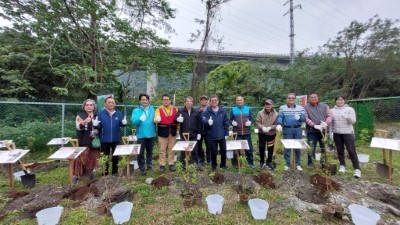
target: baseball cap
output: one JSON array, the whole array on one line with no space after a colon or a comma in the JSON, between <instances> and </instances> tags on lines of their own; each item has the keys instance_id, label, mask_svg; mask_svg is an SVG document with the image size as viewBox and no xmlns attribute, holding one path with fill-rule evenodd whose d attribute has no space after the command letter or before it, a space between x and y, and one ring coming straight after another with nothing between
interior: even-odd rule
<instances>
[{"instance_id":1,"label":"baseball cap","mask_svg":"<svg viewBox=\"0 0 400 225\"><path fill-rule=\"evenodd\" d=\"M200 100L204 99L203 98L207 100L208 100L207 96L204 95L200 97Z\"/></svg>"},{"instance_id":2,"label":"baseball cap","mask_svg":"<svg viewBox=\"0 0 400 225\"><path fill-rule=\"evenodd\" d=\"M273 105L273 101L270 99L266 99L265 104Z\"/></svg>"}]
</instances>

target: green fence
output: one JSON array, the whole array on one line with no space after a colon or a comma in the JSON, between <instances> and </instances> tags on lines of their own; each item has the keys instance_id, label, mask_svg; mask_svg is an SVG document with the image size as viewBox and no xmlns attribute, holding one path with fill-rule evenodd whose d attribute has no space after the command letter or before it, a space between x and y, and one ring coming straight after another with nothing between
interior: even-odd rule
<instances>
[{"instance_id":1,"label":"green fence","mask_svg":"<svg viewBox=\"0 0 400 225\"><path fill-rule=\"evenodd\" d=\"M399 130L400 126L400 97L389 97L385 98L375 98L365 99L351 100L347 102L356 110L357 121L355 125L356 138L358 139L363 129L373 132L377 129L383 129L388 130L390 135L394 138L400 138L400 134Z\"/></svg>"}]
</instances>

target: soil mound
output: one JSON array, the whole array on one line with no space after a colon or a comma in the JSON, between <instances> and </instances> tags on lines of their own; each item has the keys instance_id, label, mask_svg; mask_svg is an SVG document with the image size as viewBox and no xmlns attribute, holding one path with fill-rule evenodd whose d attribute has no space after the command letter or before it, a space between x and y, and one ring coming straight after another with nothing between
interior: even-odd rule
<instances>
[{"instance_id":1,"label":"soil mound","mask_svg":"<svg viewBox=\"0 0 400 225\"><path fill-rule=\"evenodd\" d=\"M169 186L170 181L169 180L169 179L163 176L161 176L157 178L152 181L152 184L155 188L160 189L163 187L165 187Z\"/></svg>"},{"instance_id":2,"label":"soil mound","mask_svg":"<svg viewBox=\"0 0 400 225\"><path fill-rule=\"evenodd\" d=\"M268 187L273 189L277 188L276 187L274 180L272 176L273 175L268 172L261 172L259 175L255 175L254 178L255 182L257 182L260 186L264 187Z\"/></svg>"}]
</instances>

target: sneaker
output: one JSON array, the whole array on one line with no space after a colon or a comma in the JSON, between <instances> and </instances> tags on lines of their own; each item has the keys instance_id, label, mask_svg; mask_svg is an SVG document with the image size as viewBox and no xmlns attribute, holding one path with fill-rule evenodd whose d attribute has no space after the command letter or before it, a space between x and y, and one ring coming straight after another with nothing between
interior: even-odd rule
<instances>
[{"instance_id":1,"label":"sneaker","mask_svg":"<svg viewBox=\"0 0 400 225\"><path fill-rule=\"evenodd\" d=\"M285 166L284 169L286 171L290 170L289 169L289 166Z\"/></svg>"},{"instance_id":2,"label":"sneaker","mask_svg":"<svg viewBox=\"0 0 400 225\"><path fill-rule=\"evenodd\" d=\"M275 169L273 165L271 164L273 163L268 163L270 164L266 164L265 167L266 169L273 170Z\"/></svg>"},{"instance_id":3,"label":"sneaker","mask_svg":"<svg viewBox=\"0 0 400 225\"><path fill-rule=\"evenodd\" d=\"M159 170L160 172L164 172L165 170L165 166L160 166Z\"/></svg>"},{"instance_id":4,"label":"sneaker","mask_svg":"<svg viewBox=\"0 0 400 225\"><path fill-rule=\"evenodd\" d=\"M360 169L356 169L354 175L355 178L360 178L361 176L361 170Z\"/></svg>"},{"instance_id":5,"label":"sneaker","mask_svg":"<svg viewBox=\"0 0 400 225\"><path fill-rule=\"evenodd\" d=\"M260 163L260 168L264 168L265 166L265 164L264 163Z\"/></svg>"},{"instance_id":6,"label":"sneaker","mask_svg":"<svg viewBox=\"0 0 400 225\"><path fill-rule=\"evenodd\" d=\"M346 170L345 166L341 165L339 169L339 172L344 173L346 172Z\"/></svg>"},{"instance_id":7,"label":"sneaker","mask_svg":"<svg viewBox=\"0 0 400 225\"><path fill-rule=\"evenodd\" d=\"M302 167L299 165L295 167L297 168L296 169L299 171L303 171Z\"/></svg>"},{"instance_id":8,"label":"sneaker","mask_svg":"<svg viewBox=\"0 0 400 225\"><path fill-rule=\"evenodd\" d=\"M169 165L169 170L173 172L176 170L174 166L175 165Z\"/></svg>"}]
</instances>

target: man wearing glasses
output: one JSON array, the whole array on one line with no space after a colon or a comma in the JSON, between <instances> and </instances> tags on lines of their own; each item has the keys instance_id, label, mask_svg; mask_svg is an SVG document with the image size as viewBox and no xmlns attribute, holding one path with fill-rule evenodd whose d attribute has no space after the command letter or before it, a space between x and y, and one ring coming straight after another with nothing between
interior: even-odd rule
<instances>
[{"instance_id":1,"label":"man wearing glasses","mask_svg":"<svg viewBox=\"0 0 400 225\"><path fill-rule=\"evenodd\" d=\"M162 95L162 105L156 109L155 114L154 121L157 125L157 129L159 148L159 156L160 172L164 172L166 163L166 154L168 154L168 162L170 171L175 171L174 162L174 155L172 149L176 142L177 126L176 120L177 108L171 105L171 101L169 95Z\"/></svg>"},{"instance_id":2,"label":"man wearing glasses","mask_svg":"<svg viewBox=\"0 0 400 225\"><path fill-rule=\"evenodd\" d=\"M305 121L305 112L303 107L295 104L295 93L289 93L286 99L287 104L280 107L277 121L277 125L276 130L280 133L283 129L283 139L302 139L302 132L301 123ZM284 149L284 156L286 163L285 170L289 170L290 166L291 158L290 154L291 149ZM296 159L296 169L300 171L304 170L300 165L300 149L295 149Z\"/></svg>"}]
</instances>

